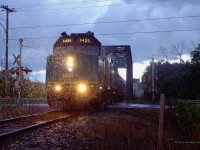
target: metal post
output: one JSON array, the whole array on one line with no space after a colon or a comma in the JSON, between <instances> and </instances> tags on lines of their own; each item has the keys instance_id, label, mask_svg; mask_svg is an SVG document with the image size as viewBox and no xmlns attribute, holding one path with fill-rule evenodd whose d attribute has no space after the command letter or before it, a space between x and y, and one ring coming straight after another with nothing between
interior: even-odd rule
<instances>
[{"instance_id":1,"label":"metal post","mask_svg":"<svg viewBox=\"0 0 200 150\"><path fill-rule=\"evenodd\" d=\"M6 86L5 97L8 97L8 22L9 18L8 20L9 14L8 16L9 11L6 11L6 52L5 67L5 74Z\"/></svg>"},{"instance_id":2,"label":"metal post","mask_svg":"<svg viewBox=\"0 0 200 150\"><path fill-rule=\"evenodd\" d=\"M21 85L22 71L21 67L22 55L22 49L23 45L22 44L23 40L21 37L19 40L20 44L20 48L19 61L19 71L18 82L20 87L18 93L18 105L20 103L21 97L21 87L20 83Z\"/></svg>"},{"instance_id":3,"label":"metal post","mask_svg":"<svg viewBox=\"0 0 200 150\"><path fill-rule=\"evenodd\" d=\"M2 9L6 10L6 31L5 29L6 33L6 52L5 67L5 81L6 79L5 84L5 88L6 86L5 93L5 97L8 97L8 74L9 76L8 67L8 38L9 32L8 34L9 30L9 27L8 29L9 25L9 14L10 12L14 12L15 11L12 7L12 9L8 8L8 6L1 5L0 8L4 8Z\"/></svg>"},{"instance_id":4,"label":"metal post","mask_svg":"<svg viewBox=\"0 0 200 150\"><path fill-rule=\"evenodd\" d=\"M126 100L132 100L133 98L133 68L132 57L131 50L130 46L126 46L126 55L127 61L126 59L127 63L126 61L127 66L126 71L126 93L125 91L126 95Z\"/></svg>"},{"instance_id":5,"label":"metal post","mask_svg":"<svg viewBox=\"0 0 200 150\"><path fill-rule=\"evenodd\" d=\"M155 97L154 93L155 95L155 69L154 62L154 58L152 58L152 79L151 77L152 81L152 90L151 88L152 92L152 99L154 102Z\"/></svg>"},{"instance_id":6,"label":"metal post","mask_svg":"<svg viewBox=\"0 0 200 150\"><path fill-rule=\"evenodd\" d=\"M163 130L164 118L165 104L165 94L160 94L160 107L159 122L158 136L157 143L158 141L157 149L160 150L162 149L163 143Z\"/></svg>"}]
</instances>

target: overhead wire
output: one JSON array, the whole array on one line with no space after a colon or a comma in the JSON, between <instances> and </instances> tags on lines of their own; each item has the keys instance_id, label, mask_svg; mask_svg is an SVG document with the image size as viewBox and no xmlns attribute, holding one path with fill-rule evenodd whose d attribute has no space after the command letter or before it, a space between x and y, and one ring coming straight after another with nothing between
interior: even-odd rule
<instances>
[{"instance_id":1,"label":"overhead wire","mask_svg":"<svg viewBox=\"0 0 200 150\"><path fill-rule=\"evenodd\" d=\"M101 35L105 36L110 35L125 35L140 34L147 34L162 33L177 32L187 32L196 31L200 31L200 27L199 29L185 29L171 30L164 30L150 31L136 32L126 32L122 33L124 32L120 33L108 33L98 34L96 35Z\"/></svg>"},{"instance_id":2,"label":"overhead wire","mask_svg":"<svg viewBox=\"0 0 200 150\"><path fill-rule=\"evenodd\" d=\"M162 33L166 33L181 32L189 32L196 31L200 31L200 28L195 28L197 29L185 29L169 30L162 30L150 31L134 32L129 32L113 33L104 33L94 34L97 36L103 36L118 35L127 35L142 34L151 34ZM47 37L25 37L22 39L27 40L33 40L37 39L35 40L42 39L47 39L60 38L58 37L50 37L46 36ZM18 39L8 39L11 40L20 40Z\"/></svg>"},{"instance_id":3,"label":"overhead wire","mask_svg":"<svg viewBox=\"0 0 200 150\"><path fill-rule=\"evenodd\" d=\"M122 20L107 21L95 22L89 22L81 23L71 24L55 25L38 26L30 26L14 27L9 28L12 29L17 29L24 28L22 29L35 28L47 28L54 27L69 26L80 26L85 25L100 24L105 24L120 23L132 22L147 21L163 20L176 19L192 18L195 18L200 17L200 14L196 15L182 16L163 17L158 18L154 18L138 19Z\"/></svg>"},{"instance_id":4,"label":"overhead wire","mask_svg":"<svg viewBox=\"0 0 200 150\"><path fill-rule=\"evenodd\" d=\"M21 9L17 10L17 12L22 12L26 11L24 12L29 11L42 11L51 10L55 10L70 9L75 9L88 8L92 8L105 7L109 6L110 7L121 6L125 5L129 5L136 4L136 2L131 2L127 3L113 4L106 5L102 5L88 6L74 7L60 8L48 9L44 9L30 10L26 9L28 10L24 9L25 10ZM168 0L152 0L150 1L140 1L142 2L138 1L137 3L150 3L157 2L170 1Z\"/></svg>"},{"instance_id":5,"label":"overhead wire","mask_svg":"<svg viewBox=\"0 0 200 150\"><path fill-rule=\"evenodd\" d=\"M178 19L189 18L200 17L200 15L195 15L191 16L182 16L174 17L152 18L140 19L122 20L111 21L93 22L72 24L58 25L39 26L25 27L14 27L9 29L29 28L42 28L64 26L75 26L80 25L97 24L101 24L118 23L130 22L137 21L151 21L156 20L173 19ZM178 30L167 30L153 31L139 32L117 33L107 33L97 34L97 36L115 35L119 35L138 34L149 34L158 33L175 32L184 32L195 31L199 31L200 29L185 29L181 30L182 29ZM167 1L169 0L152 0L148 1L137 1L132 3L122 4L105 5L99 6L88 6L91 7L97 7L112 6L127 5L137 3L149 3L154 2ZM36 37L34 38L23 38L26 39L40 39L55 38L59 38L57 37ZM75 7L78 8L89 8L87 7ZM64 9L73 9L71 8L63 8ZM37 10L28 10L31 11L39 11ZM17 39L8 39L11 40L19 40ZM88 3L91 2L93 1L88 1ZM18 10L21 11L26 11L24 10ZM98 2L102 2L104 1L100 1ZM61 8L59 8L59 9L63 9ZM111 0L106 0L109 1ZM80 0L79 2L81 2Z\"/></svg>"},{"instance_id":6,"label":"overhead wire","mask_svg":"<svg viewBox=\"0 0 200 150\"><path fill-rule=\"evenodd\" d=\"M91 3L95 3L99 2L97 3L108 2L114 2L114 0L103 0L99 1L73 1L69 2L55 3L50 3L40 4L26 5L16 5L14 6L13 4L13 7L20 9L23 8L28 8L43 7L55 6L62 5L67 5L80 4Z\"/></svg>"}]
</instances>

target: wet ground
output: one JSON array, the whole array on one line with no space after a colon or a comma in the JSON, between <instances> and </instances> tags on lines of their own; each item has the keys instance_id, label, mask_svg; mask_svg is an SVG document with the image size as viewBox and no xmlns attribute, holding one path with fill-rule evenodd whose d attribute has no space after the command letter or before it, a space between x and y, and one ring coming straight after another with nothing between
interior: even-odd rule
<instances>
[{"instance_id":1,"label":"wet ground","mask_svg":"<svg viewBox=\"0 0 200 150\"><path fill-rule=\"evenodd\" d=\"M26 115L35 113L40 112L51 110L50 106L47 104L26 104L22 105L11 104L7 105L1 105L0 108L0 119L4 119L14 117ZM160 107L159 105L141 104L123 103L115 103L113 104L108 106L108 108L120 108L127 109L142 108L159 109ZM166 107L167 109L167 106Z\"/></svg>"},{"instance_id":2,"label":"wet ground","mask_svg":"<svg viewBox=\"0 0 200 150\"><path fill-rule=\"evenodd\" d=\"M158 109L160 108L160 105L146 104L138 104L128 103L124 103L120 102L122 103L115 103L111 105L107 106L110 108L123 108L127 109L140 108L151 108L149 109L153 108Z\"/></svg>"},{"instance_id":3,"label":"wet ground","mask_svg":"<svg viewBox=\"0 0 200 150\"><path fill-rule=\"evenodd\" d=\"M120 110L108 110L110 111L96 113L91 115L84 115L72 120L68 121L61 122L29 133L24 134L24 136L15 140L14 139L12 143L8 143L2 148L7 149L18 149L22 150L29 149L68 149L75 150L84 149L104 150L117 149L131 149L129 150L138 149L150 149L156 149L156 144L157 128L158 124L157 120L158 116L158 112L154 110L150 111L143 111L143 113L139 113L140 111L127 112ZM142 117L146 115L149 114L148 117Z\"/></svg>"},{"instance_id":4,"label":"wet ground","mask_svg":"<svg viewBox=\"0 0 200 150\"><path fill-rule=\"evenodd\" d=\"M36 113L41 112L47 111L51 110L50 106L47 104L24 104L22 105L10 104L8 105L1 105L0 108L0 120L14 117L18 117L22 116ZM114 108L133 109L138 108L155 109L159 109L160 107L160 105L142 104L123 103L122 103L115 103L113 104L108 106L108 108ZM166 107L167 109L167 106Z\"/></svg>"},{"instance_id":5,"label":"wet ground","mask_svg":"<svg viewBox=\"0 0 200 150\"><path fill-rule=\"evenodd\" d=\"M117 105L114 110L113 108L105 111L92 114L87 113L84 115L75 119L68 121L61 122L35 131L24 134L22 138L13 139L13 143L8 143L4 145L3 149L43 149L76 149L96 149L94 150L114 149L118 150L119 149L141 150L145 149L152 150L156 149L157 142L159 115L159 111L158 106L151 108L143 108L150 105L141 105L144 107L140 108L135 108L134 106L142 106L136 104L123 104L113 104ZM165 149L198 149L200 148L200 144L196 143L194 144L182 143L182 140L178 139L176 134L168 130L164 130L164 145ZM47 105L33 105L20 108L16 107L16 109L12 106L5 108L8 114L16 115L17 113L21 115L25 113L31 113L39 111L45 111L51 108ZM120 106L121 109L115 109Z\"/></svg>"}]
</instances>

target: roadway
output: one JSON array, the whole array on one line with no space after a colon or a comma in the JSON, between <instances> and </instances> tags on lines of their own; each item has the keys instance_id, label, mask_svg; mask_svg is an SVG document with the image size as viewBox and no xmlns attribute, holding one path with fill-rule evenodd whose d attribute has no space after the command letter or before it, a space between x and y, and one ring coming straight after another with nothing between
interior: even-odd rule
<instances>
[{"instance_id":1,"label":"roadway","mask_svg":"<svg viewBox=\"0 0 200 150\"><path fill-rule=\"evenodd\" d=\"M141 108L146 108L155 109L159 109L160 107L160 105L156 104L138 104L130 103L120 102L118 103L114 103L108 106L108 108L121 108L126 109ZM43 107L51 109L49 108L51 107L47 104L24 104L21 106L28 107L35 107L33 106L39 107ZM16 104L6 104L6 105L4 104L3 106L16 106ZM165 108L167 108L170 106L165 106Z\"/></svg>"}]
</instances>

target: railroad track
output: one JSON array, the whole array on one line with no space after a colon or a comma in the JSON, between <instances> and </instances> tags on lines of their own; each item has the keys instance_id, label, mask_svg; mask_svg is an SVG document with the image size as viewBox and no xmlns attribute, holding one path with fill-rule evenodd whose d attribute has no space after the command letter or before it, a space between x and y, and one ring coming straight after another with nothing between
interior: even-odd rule
<instances>
[{"instance_id":1,"label":"railroad track","mask_svg":"<svg viewBox=\"0 0 200 150\"><path fill-rule=\"evenodd\" d=\"M71 118L76 116L80 113L74 113L68 114L70 113L64 113L63 111L59 110L55 111L53 111L37 114L27 116L16 118L9 119L3 120L0 121L0 145L4 143L6 141L11 140L17 136L22 135L28 132L42 127L47 126L53 123Z\"/></svg>"},{"instance_id":2,"label":"railroad track","mask_svg":"<svg viewBox=\"0 0 200 150\"><path fill-rule=\"evenodd\" d=\"M62 110L60 109L58 110L56 110L44 112L36 114L29 115L18 117L11 118L7 119L0 120L0 126L4 124L15 122L22 120L31 118L35 117L39 117L43 115L48 115L49 114L62 112Z\"/></svg>"}]
</instances>

